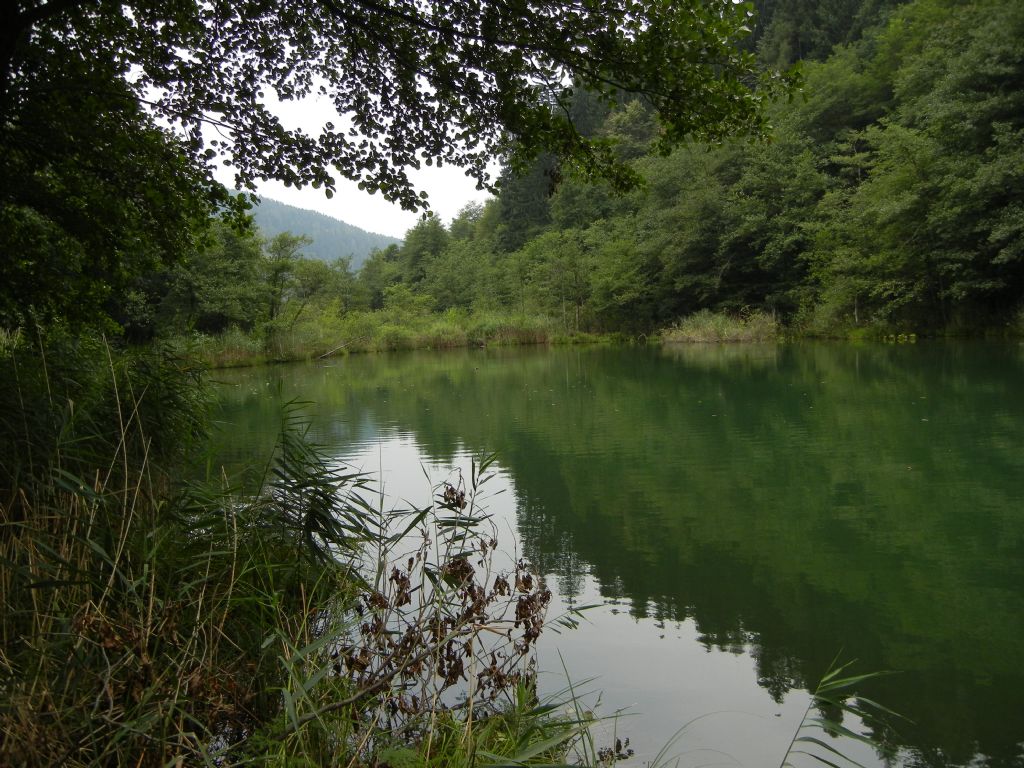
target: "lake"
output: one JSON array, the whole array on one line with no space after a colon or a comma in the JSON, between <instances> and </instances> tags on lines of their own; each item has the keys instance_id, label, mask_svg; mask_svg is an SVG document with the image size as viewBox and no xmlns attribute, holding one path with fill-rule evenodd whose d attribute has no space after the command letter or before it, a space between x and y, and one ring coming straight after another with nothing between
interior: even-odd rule
<instances>
[{"instance_id":1,"label":"lake","mask_svg":"<svg viewBox=\"0 0 1024 768\"><path fill-rule=\"evenodd\" d=\"M601 714L626 713L604 725L600 738L629 737L639 766L682 729L669 751L682 765L778 766L808 704L808 692L837 656L859 672L893 671L864 685L863 693L905 716L891 740L904 766L1024 766L1024 346L1013 344L920 343L916 344L514 348L344 357L316 364L216 372L220 405L216 455L232 472L248 461L266 462L281 425L282 403L304 399L312 436L336 458L372 473L390 498L424 504L435 484L483 453L497 452L497 476L485 487L486 506L506 532L500 543L526 555L556 594L551 615L573 605L596 604L579 630L541 635L542 689L560 689L567 673L597 697ZM866 746L847 740L838 745L866 766L888 765Z\"/></svg>"}]
</instances>

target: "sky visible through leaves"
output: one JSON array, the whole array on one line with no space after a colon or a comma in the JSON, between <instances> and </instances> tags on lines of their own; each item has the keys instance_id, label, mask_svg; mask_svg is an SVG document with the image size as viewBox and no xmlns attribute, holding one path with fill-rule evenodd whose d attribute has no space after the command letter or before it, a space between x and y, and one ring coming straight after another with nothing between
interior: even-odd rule
<instances>
[{"instance_id":1,"label":"sky visible through leaves","mask_svg":"<svg viewBox=\"0 0 1024 768\"><path fill-rule=\"evenodd\" d=\"M402 238L421 218L420 213L403 210L400 205L387 201L379 194L371 194L359 189L356 182L339 177L337 190L330 200L321 189L288 187L276 179L258 183L258 193L262 196L301 208L319 212L371 232ZM477 190L475 181L465 176L463 170L452 166L438 168L433 166L410 172L420 189L428 193L431 210L446 224L468 203L485 201L490 195L485 191ZM284 104L268 99L287 128L303 128L310 132L317 131L327 120L342 124L329 99L308 98ZM233 169L220 166L217 175L218 180L230 187L235 179ZM497 176L498 169L496 165L492 175Z\"/></svg>"}]
</instances>

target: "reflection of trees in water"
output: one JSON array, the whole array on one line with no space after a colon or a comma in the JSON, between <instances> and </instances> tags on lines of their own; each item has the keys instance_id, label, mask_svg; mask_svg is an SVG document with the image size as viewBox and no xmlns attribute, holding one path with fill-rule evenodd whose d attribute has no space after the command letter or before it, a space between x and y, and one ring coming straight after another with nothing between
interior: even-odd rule
<instances>
[{"instance_id":1,"label":"reflection of trees in water","mask_svg":"<svg viewBox=\"0 0 1024 768\"><path fill-rule=\"evenodd\" d=\"M809 687L810 682L803 679L800 660L782 650L756 643L750 647L750 652L756 662L758 671L758 684L767 690L774 701L781 703L785 695L789 690Z\"/></svg>"},{"instance_id":2,"label":"reflection of trees in water","mask_svg":"<svg viewBox=\"0 0 1024 768\"><path fill-rule=\"evenodd\" d=\"M521 539L526 553L544 572L556 574L564 595L578 594L583 574L592 574L606 597L630 600L634 615L681 621L691 617L707 645L753 653L761 683L776 698L819 677L838 649L870 669L904 669L904 674L876 681L873 694L917 721L903 730L908 743L940 746L950 760L967 761L978 748L995 756L993 765L1012 765L1019 736L995 725L1021 706L1024 617L1018 585L1024 582L1024 526L1016 512L1022 499L1015 479L1024 476L1020 358L975 347L679 347L659 353L616 350L503 351L354 359L336 369L284 369L285 388L317 402L313 430L331 439L358 440L387 424L411 430L426 453L443 461L462 449L496 449L515 482ZM238 407L271 410L261 398Z\"/></svg>"}]
</instances>

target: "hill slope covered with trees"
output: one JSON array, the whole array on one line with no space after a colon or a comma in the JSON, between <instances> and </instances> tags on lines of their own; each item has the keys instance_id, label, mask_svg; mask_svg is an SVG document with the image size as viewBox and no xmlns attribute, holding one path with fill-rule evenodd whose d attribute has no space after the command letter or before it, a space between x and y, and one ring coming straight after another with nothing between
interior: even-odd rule
<instances>
[{"instance_id":1,"label":"hill slope covered with trees","mask_svg":"<svg viewBox=\"0 0 1024 768\"><path fill-rule=\"evenodd\" d=\"M286 232L309 237L313 241L303 247L302 251L305 256L329 263L349 256L352 268L358 269L374 249L384 249L389 245L402 242L397 238L366 231L356 226L324 214L292 206L263 196L250 212L254 221L267 239Z\"/></svg>"},{"instance_id":2,"label":"hill slope covered with trees","mask_svg":"<svg viewBox=\"0 0 1024 768\"><path fill-rule=\"evenodd\" d=\"M162 277L137 284L121 323L143 337L195 330L215 335L235 329L231 359L293 358L345 350L549 340L583 333L650 334L692 316L713 313L774 321L796 336L1024 333L1024 49L1024 11L1012 0L882 2L781 0L765 4L745 44L761 55L762 66L798 67L803 90L768 107L771 137L689 141L669 152L651 101L643 96L607 98L581 88L565 103L565 113L583 139L611 153L624 175L603 181L588 180L575 163L542 152L530 163L506 163L494 199L467 207L449 223L428 216L409 231L403 241L375 249L363 263L304 259L326 240L300 222L279 220L278 226L314 236L312 246L293 239L283 252L227 227L214 227L204 244ZM255 212L258 223L280 208L268 202ZM623 193L616 179L641 179L641 185Z\"/></svg>"},{"instance_id":3,"label":"hill slope covered with trees","mask_svg":"<svg viewBox=\"0 0 1024 768\"><path fill-rule=\"evenodd\" d=\"M387 285L403 285L439 310L484 308L525 311L554 317L568 329L646 332L703 309L732 313L764 310L804 334L965 333L1021 327L1024 269L1024 6L1014 0L878 2L786 2L764 3L755 43L765 61L786 66L802 56L803 95L771 107L772 139L762 142L736 139L714 144L691 142L668 154L657 150L661 129L644 99L622 99L615 108L584 94L573 102L574 120L589 137L606 142L646 182L640 189L618 197L608 185L582 182L550 157L542 156L521 175L506 174L499 196L484 207L469 208L446 228L428 219L409 232L402 248L381 251L364 266L359 278L371 296L382 296Z\"/></svg>"}]
</instances>

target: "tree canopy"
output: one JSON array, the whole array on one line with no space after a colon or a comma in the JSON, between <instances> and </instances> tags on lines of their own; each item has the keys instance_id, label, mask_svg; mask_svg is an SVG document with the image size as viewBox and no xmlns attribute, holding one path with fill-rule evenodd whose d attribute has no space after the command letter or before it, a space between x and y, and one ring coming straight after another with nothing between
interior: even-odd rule
<instances>
[{"instance_id":1,"label":"tree canopy","mask_svg":"<svg viewBox=\"0 0 1024 768\"><path fill-rule=\"evenodd\" d=\"M5 254L0 278L14 288L0 296L0 321L17 325L28 317L118 316L117 304L141 274L186 256L212 213L244 206L213 179L216 162L233 167L236 187L252 189L265 178L323 188L329 197L342 177L415 211L428 205L407 173L433 163L459 166L483 186L491 185L486 166L496 157L521 167L543 151L585 177L603 177L624 188L638 177L605 140L576 129L572 95L584 88L610 104L625 93L638 94L661 118L660 148L666 150L688 136L717 137L764 128L762 101L778 78L757 71L751 54L738 48L754 6L725 0L566 0L562 2L469 0L450 3L311 0L117 0L13 0L0 13L0 248ZM336 122L288 128L272 107L312 96L329 100L340 115Z\"/></svg>"},{"instance_id":2,"label":"tree canopy","mask_svg":"<svg viewBox=\"0 0 1024 768\"><path fill-rule=\"evenodd\" d=\"M323 185L330 194L338 174L414 209L424 206L406 171L434 161L463 167L484 184L490 159L514 151L530 159L544 148L578 164L584 172L629 176L603 144L580 136L568 116L573 83L609 97L621 91L642 94L663 118L662 144L668 148L689 135L716 136L759 127L762 117L753 57L735 48L754 6L725 0L691 0L670 3L630 0L500 2L472 0L448 3L303 0L269 3L262 0L153 1L21 0L8 10L0 51L0 113L5 121L16 117L41 59L52 63L69 55L88 63L107 60L112 73L138 100L148 100L155 114L180 128L193 159L206 162L219 154L234 166L240 187L271 176L289 183ZM329 98L343 120L288 130L263 99L270 95L284 102L312 95ZM221 128L223 135L206 145L201 134L204 123Z\"/></svg>"}]
</instances>

